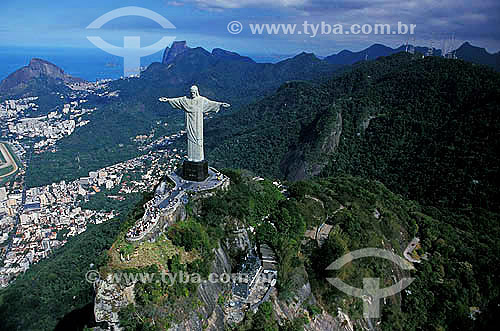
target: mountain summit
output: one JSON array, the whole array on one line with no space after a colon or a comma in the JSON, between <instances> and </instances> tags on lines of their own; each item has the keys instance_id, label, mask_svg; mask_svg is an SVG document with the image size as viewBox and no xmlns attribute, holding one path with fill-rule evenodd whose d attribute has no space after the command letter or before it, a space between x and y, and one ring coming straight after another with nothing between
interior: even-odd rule
<instances>
[{"instance_id":1,"label":"mountain summit","mask_svg":"<svg viewBox=\"0 0 500 331\"><path fill-rule=\"evenodd\" d=\"M11 74L0 83L0 92L13 92L23 90L32 80L41 79L52 81L55 83L60 82L66 83L83 82L83 80L79 78L73 77L67 74L59 67L45 60L37 58L33 58L28 65L21 68Z\"/></svg>"},{"instance_id":2,"label":"mountain summit","mask_svg":"<svg viewBox=\"0 0 500 331\"><path fill-rule=\"evenodd\" d=\"M162 62L164 64L170 64L176 56L183 53L191 48L187 46L187 45L186 41L174 41L171 47L167 47L164 52Z\"/></svg>"},{"instance_id":3,"label":"mountain summit","mask_svg":"<svg viewBox=\"0 0 500 331\"><path fill-rule=\"evenodd\" d=\"M500 52L493 54L490 53L484 48L479 47L471 45L469 42L465 42L455 51L457 57L464 60L468 61L482 64L490 66L494 68L495 70L500 71Z\"/></svg>"},{"instance_id":4,"label":"mountain summit","mask_svg":"<svg viewBox=\"0 0 500 331\"><path fill-rule=\"evenodd\" d=\"M200 47L192 48L188 46L186 41L174 41L171 46L166 48L163 55L162 63L167 65L173 63L177 57L188 55L193 55L192 53L200 52L200 50L203 50L206 56L211 57L215 59L232 60L240 60L246 62L254 62L251 58L242 56L237 53L229 51L219 48L214 48L211 54L207 51Z\"/></svg>"}]
</instances>

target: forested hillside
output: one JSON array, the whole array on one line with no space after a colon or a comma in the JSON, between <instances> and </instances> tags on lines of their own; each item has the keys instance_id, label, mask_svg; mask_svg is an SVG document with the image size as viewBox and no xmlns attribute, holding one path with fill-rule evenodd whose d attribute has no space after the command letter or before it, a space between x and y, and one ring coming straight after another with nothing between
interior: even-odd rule
<instances>
[{"instance_id":1,"label":"forested hillside","mask_svg":"<svg viewBox=\"0 0 500 331\"><path fill-rule=\"evenodd\" d=\"M322 171L323 176L347 173L380 180L390 188L411 198L433 205L460 206L473 205L496 209L498 198L500 126L500 75L489 68L475 65L458 60L450 60L434 57L422 59L403 53L369 62L361 63L348 72L325 83L286 83L275 94L245 108L239 114L212 119L207 125L206 144L210 150L207 154L217 164L248 168L268 175L295 180L308 177Z\"/></svg>"},{"instance_id":2,"label":"forested hillside","mask_svg":"<svg viewBox=\"0 0 500 331\"><path fill-rule=\"evenodd\" d=\"M349 173L380 180L390 188L426 204L453 207L473 205L497 210L500 197L497 183L499 179L500 123L500 75L485 67L480 67L460 61L449 61L437 58L428 58L412 62L409 66L392 68L395 58L381 60L365 66L358 73L359 81L353 85L353 90L350 95L336 98L334 106L343 111L343 136L325 174ZM330 87L335 90L338 83L332 80Z\"/></svg>"}]
</instances>

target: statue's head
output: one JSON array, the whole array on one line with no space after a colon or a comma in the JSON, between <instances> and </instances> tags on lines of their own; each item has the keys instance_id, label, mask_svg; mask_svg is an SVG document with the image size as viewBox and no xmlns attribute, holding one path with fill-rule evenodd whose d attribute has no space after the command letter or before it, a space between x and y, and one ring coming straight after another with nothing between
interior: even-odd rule
<instances>
[{"instance_id":1,"label":"statue's head","mask_svg":"<svg viewBox=\"0 0 500 331\"><path fill-rule=\"evenodd\" d=\"M193 85L190 89L190 93L192 98L197 97L200 95L199 92L198 87L195 85Z\"/></svg>"}]
</instances>

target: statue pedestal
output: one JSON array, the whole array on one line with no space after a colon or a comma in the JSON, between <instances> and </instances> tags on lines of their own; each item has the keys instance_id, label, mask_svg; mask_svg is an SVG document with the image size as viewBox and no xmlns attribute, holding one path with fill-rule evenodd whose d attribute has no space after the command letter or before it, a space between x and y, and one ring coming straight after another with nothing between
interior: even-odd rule
<instances>
[{"instance_id":1,"label":"statue pedestal","mask_svg":"<svg viewBox=\"0 0 500 331\"><path fill-rule=\"evenodd\" d=\"M201 182L208 178L208 162L206 161L197 162L185 160L182 166L182 178L186 180L191 181Z\"/></svg>"}]
</instances>

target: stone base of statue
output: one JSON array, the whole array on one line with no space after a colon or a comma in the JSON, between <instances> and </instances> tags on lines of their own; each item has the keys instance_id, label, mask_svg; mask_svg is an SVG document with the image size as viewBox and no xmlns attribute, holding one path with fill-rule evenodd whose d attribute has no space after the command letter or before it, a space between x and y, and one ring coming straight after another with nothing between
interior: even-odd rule
<instances>
[{"instance_id":1,"label":"stone base of statue","mask_svg":"<svg viewBox=\"0 0 500 331\"><path fill-rule=\"evenodd\" d=\"M182 177L184 180L200 182L204 181L209 176L208 169L208 161L202 161L198 162L185 160L182 166Z\"/></svg>"}]
</instances>

